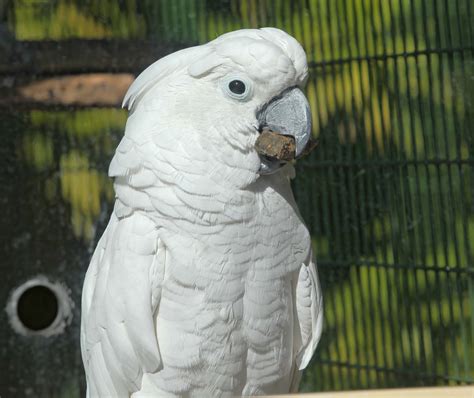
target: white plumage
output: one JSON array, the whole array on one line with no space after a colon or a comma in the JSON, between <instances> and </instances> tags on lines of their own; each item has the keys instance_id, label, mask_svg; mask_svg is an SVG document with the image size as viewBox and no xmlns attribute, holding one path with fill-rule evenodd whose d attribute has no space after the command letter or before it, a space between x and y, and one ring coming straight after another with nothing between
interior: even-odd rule
<instances>
[{"instance_id":1,"label":"white plumage","mask_svg":"<svg viewBox=\"0 0 474 398\"><path fill-rule=\"evenodd\" d=\"M322 300L316 270L311 258L310 236L297 210L289 182L293 170L290 164L269 175L259 173L261 161L253 146L259 134L256 114L263 106L289 88L304 85L307 75L306 55L293 37L277 29L266 28L258 30L242 30L226 34L205 45L182 50L157 61L141 74L130 87L124 101L130 112L123 138L110 165L109 175L115 178L116 203L108 226L99 242L86 275L83 290L81 344L89 397L216 396L253 395L293 391L298 387L300 370L306 367L318 343L322 325ZM226 91L229 78L244 81L249 91L237 98Z\"/></svg>"}]
</instances>

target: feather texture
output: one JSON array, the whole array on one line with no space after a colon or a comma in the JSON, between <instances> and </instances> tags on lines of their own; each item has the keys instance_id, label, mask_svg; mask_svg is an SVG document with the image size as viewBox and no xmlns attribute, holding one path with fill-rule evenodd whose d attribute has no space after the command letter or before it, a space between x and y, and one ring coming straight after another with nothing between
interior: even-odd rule
<instances>
[{"instance_id":1,"label":"feather texture","mask_svg":"<svg viewBox=\"0 0 474 398\"><path fill-rule=\"evenodd\" d=\"M97 247L87 273L83 291L81 344L90 397L107 396L129 397L160 396L225 396L281 393L297 387L300 370L308 364L321 334L322 300L315 266L312 261L309 234L298 212L290 187L293 168L289 164L274 175L259 176L260 159L254 149L257 132L256 110L284 89L303 83L307 75L305 55L298 43L286 33L273 29L239 31L225 35L206 45L185 50L161 59L144 71L131 86L124 100L130 111L124 136L110 165L109 175L115 178L116 204L108 226ZM243 73L255 84L251 100L239 102L223 97L222 78Z\"/></svg>"}]
</instances>

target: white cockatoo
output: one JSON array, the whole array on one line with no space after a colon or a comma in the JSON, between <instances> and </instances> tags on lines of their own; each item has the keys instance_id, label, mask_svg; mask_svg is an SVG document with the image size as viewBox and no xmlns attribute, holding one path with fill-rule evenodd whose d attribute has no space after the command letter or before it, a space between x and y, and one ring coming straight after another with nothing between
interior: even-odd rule
<instances>
[{"instance_id":1,"label":"white cockatoo","mask_svg":"<svg viewBox=\"0 0 474 398\"><path fill-rule=\"evenodd\" d=\"M306 83L308 70L305 52L294 38L275 28L238 30L225 34L207 44L182 50L160 59L145 70L130 87L123 102L129 113L124 135L111 162L109 174L113 178L116 197L114 209L107 227L97 246L85 278L82 301L81 344L89 397L142 397L167 396L206 397L284 393L297 390L301 370L306 367L316 348L322 330L322 298L315 265L312 259L310 235L298 211L290 186L294 166L257 154L254 145L263 127L295 137L297 156L309 140L311 128L309 104L300 88Z\"/></svg>"}]
</instances>

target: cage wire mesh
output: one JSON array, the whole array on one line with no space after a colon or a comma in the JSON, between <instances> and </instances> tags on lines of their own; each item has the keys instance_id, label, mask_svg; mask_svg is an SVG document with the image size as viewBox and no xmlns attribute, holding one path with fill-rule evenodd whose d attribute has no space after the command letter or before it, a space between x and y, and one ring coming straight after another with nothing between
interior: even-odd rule
<instances>
[{"instance_id":1,"label":"cage wire mesh","mask_svg":"<svg viewBox=\"0 0 474 398\"><path fill-rule=\"evenodd\" d=\"M85 1L29 2L10 1L9 26L17 39L118 38L178 42L189 45L205 42L227 31L248 27L274 26L286 30L302 43L308 55L310 71L307 93L313 112L313 133L321 141L314 154L298 162L294 190L302 215L310 227L325 298L325 328L318 352L304 376L302 387L304 391L474 383L474 133L474 18L472 0L201 0ZM114 151L107 134L109 127L123 121L126 114L94 109L69 112L46 111L31 112L29 123L33 126L53 125L67 132L71 145L59 162L66 172L61 178L62 195L70 202L75 235L90 239L90 225L100 212L99 198L111 201L110 185L106 186L105 167L90 147L101 146L101 155ZM25 135L25 157L35 162L48 161L47 137L30 141ZM90 186L86 194L73 187Z\"/></svg>"}]
</instances>

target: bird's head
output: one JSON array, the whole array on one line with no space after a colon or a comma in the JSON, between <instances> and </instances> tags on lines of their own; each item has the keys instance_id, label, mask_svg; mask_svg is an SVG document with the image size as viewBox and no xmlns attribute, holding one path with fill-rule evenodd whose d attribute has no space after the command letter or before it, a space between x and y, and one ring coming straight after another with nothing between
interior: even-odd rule
<instances>
[{"instance_id":1,"label":"bird's head","mask_svg":"<svg viewBox=\"0 0 474 398\"><path fill-rule=\"evenodd\" d=\"M181 146L194 145L196 150L204 150L221 164L236 169L247 184L262 175L275 173L284 163L280 160L259 156L255 149L255 142L264 127L295 138L296 156L300 155L308 142L311 134L311 118L309 104L301 89L305 84L308 72L306 55L300 44L291 36L275 28L241 30L227 33L204 45L183 50L161 59L144 71L131 86L123 102L133 113L141 111L141 118L148 119L150 126L163 122L181 132L176 138Z\"/></svg>"}]
</instances>

